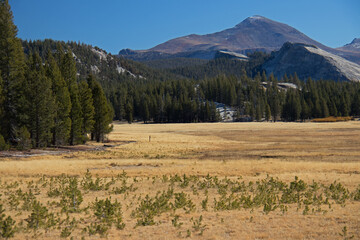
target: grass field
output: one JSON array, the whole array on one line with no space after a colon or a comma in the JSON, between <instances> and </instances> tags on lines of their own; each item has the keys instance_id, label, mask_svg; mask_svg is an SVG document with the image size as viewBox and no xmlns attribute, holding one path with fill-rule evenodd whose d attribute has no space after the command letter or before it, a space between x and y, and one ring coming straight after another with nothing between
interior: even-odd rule
<instances>
[{"instance_id":1,"label":"grass field","mask_svg":"<svg viewBox=\"0 0 360 240\"><path fill-rule=\"evenodd\" d=\"M4 214L16 220L15 239L58 239L62 238L85 239L107 238L112 239L292 239L335 239L360 239L360 121L329 123L215 123L193 124L114 124L114 132L110 134L106 150L98 151L83 151L57 155L41 155L24 158L14 157L0 159L0 202L5 210ZM88 143L92 145L104 146L102 144Z\"/></svg>"}]
</instances>

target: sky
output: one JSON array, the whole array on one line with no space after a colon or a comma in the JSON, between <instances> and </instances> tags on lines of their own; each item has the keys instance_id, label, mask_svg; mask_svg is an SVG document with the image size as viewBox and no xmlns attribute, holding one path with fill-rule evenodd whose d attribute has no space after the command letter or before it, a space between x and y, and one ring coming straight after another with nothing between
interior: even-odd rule
<instances>
[{"instance_id":1,"label":"sky","mask_svg":"<svg viewBox=\"0 0 360 240\"><path fill-rule=\"evenodd\" d=\"M151 48L170 39L191 34L206 34L220 31L233 27L248 17L255 15L260 15L270 19L290 25L310 37L330 47L339 47L351 42L355 38L360 38L360 0L239 0L101 0L9 0L14 17L14 21L18 28L18 37L29 40L34 40L50 38L55 40L72 41L80 42L99 47L113 54L117 54L121 49L128 48L136 50Z\"/></svg>"}]
</instances>

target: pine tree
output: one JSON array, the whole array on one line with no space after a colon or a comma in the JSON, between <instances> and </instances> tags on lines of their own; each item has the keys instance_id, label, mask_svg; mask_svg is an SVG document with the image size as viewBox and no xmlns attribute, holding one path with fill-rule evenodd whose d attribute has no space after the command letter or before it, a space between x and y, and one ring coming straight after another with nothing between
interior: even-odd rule
<instances>
[{"instance_id":1,"label":"pine tree","mask_svg":"<svg viewBox=\"0 0 360 240\"><path fill-rule=\"evenodd\" d=\"M94 119L95 111L94 107L93 102L92 92L87 82L85 81L81 81L79 85L79 94L80 104L82 108L82 131L83 139L84 143L88 138L87 137L88 132L90 134L94 127Z\"/></svg>"},{"instance_id":2,"label":"pine tree","mask_svg":"<svg viewBox=\"0 0 360 240\"><path fill-rule=\"evenodd\" d=\"M48 78L52 80L52 89L53 95L55 99L54 127L52 129L53 138L52 139L52 144L56 146L67 144L70 134L71 121L70 118L71 103L69 91L67 86L62 76L59 68L54 58L50 52L48 52L46 67L46 74Z\"/></svg>"},{"instance_id":3,"label":"pine tree","mask_svg":"<svg viewBox=\"0 0 360 240\"><path fill-rule=\"evenodd\" d=\"M71 109L70 114L71 124L69 142L70 145L74 145L78 144L83 143L82 126L82 120L83 122L82 115L82 109L80 103L78 86L76 82L74 82L69 86L69 90L71 102Z\"/></svg>"},{"instance_id":4,"label":"pine tree","mask_svg":"<svg viewBox=\"0 0 360 240\"><path fill-rule=\"evenodd\" d=\"M352 104L351 107L351 114L354 116L360 116L360 90L356 92L353 98Z\"/></svg>"},{"instance_id":5,"label":"pine tree","mask_svg":"<svg viewBox=\"0 0 360 240\"><path fill-rule=\"evenodd\" d=\"M3 81L1 75L1 70L0 73L0 121L4 116L3 117L4 112L3 105L4 101L3 86ZM2 131L1 130L1 124L0 127L0 135Z\"/></svg>"},{"instance_id":6,"label":"pine tree","mask_svg":"<svg viewBox=\"0 0 360 240\"><path fill-rule=\"evenodd\" d=\"M265 120L268 121L270 120L271 116L271 111L270 107L268 103L266 103L265 110Z\"/></svg>"},{"instance_id":7,"label":"pine tree","mask_svg":"<svg viewBox=\"0 0 360 240\"><path fill-rule=\"evenodd\" d=\"M323 98L321 98L320 106L321 108L321 114L323 118L325 118L329 116L329 110L325 99Z\"/></svg>"},{"instance_id":8,"label":"pine tree","mask_svg":"<svg viewBox=\"0 0 360 240\"><path fill-rule=\"evenodd\" d=\"M256 111L255 109L256 113L255 117L256 121L258 121L259 122L262 118L263 113L262 113L260 104L257 104L256 107Z\"/></svg>"},{"instance_id":9,"label":"pine tree","mask_svg":"<svg viewBox=\"0 0 360 240\"><path fill-rule=\"evenodd\" d=\"M141 112L142 118L144 122L144 124L145 122L146 124L149 119L150 115L149 111L148 100L145 96L142 100L141 106L142 110Z\"/></svg>"},{"instance_id":10,"label":"pine tree","mask_svg":"<svg viewBox=\"0 0 360 240\"><path fill-rule=\"evenodd\" d=\"M111 106L107 100L102 88L92 75L90 75L87 80L90 87L92 91L93 101L93 105L95 110L94 121L94 127L92 133L93 138L98 142L105 140L105 136L112 131L113 126L111 124L114 115L113 110Z\"/></svg>"},{"instance_id":11,"label":"pine tree","mask_svg":"<svg viewBox=\"0 0 360 240\"><path fill-rule=\"evenodd\" d=\"M3 113L0 117L0 129L2 134L6 140L16 141L17 137L16 134L25 121L26 122L27 117L23 108L26 102L24 93L25 85L25 80L24 76L25 68L25 61L21 41L16 37L17 33L17 28L13 22L13 17L8 0L0 0L0 71L3 82L2 93L3 91Z\"/></svg>"},{"instance_id":12,"label":"pine tree","mask_svg":"<svg viewBox=\"0 0 360 240\"><path fill-rule=\"evenodd\" d=\"M60 56L58 57L61 62L60 68L61 72L69 91L71 103L70 117L71 121L70 135L69 140L69 144L72 145L78 144L83 142L82 127L82 111L80 103L78 85L76 81L76 74L77 74L75 62L71 51L70 50L62 57Z\"/></svg>"},{"instance_id":13,"label":"pine tree","mask_svg":"<svg viewBox=\"0 0 360 240\"><path fill-rule=\"evenodd\" d=\"M302 121L306 121L305 120L310 118L310 113L308 105L305 100L306 99L302 98L301 103L301 109L300 118Z\"/></svg>"},{"instance_id":14,"label":"pine tree","mask_svg":"<svg viewBox=\"0 0 360 240\"><path fill-rule=\"evenodd\" d=\"M133 121L133 103L132 105L130 101L127 101L126 105L125 106L125 119L129 122L127 123L132 123ZM171 108L172 110L174 109L172 108Z\"/></svg>"},{"instance_id":15,"label":"pine tree","mask_svg":"<svg viewBox=\"0 0 360 240\"><path fill-rule=\"evenodd\" d=\"M286 97L286 100L283 106L282 116L284 120L289 121L295 121L299 119L300 118L301 110L301 105L299 96L296 91L292 90L288 90Z\"/></svg>"},{"instance_id":16,"label":"pine tree","mask_svg":"<svg viewBox=\"0 0 360 240\"><path fill-rule=\"evenodd\" d=\"M50 79L46 77L45 70L41 59L38 53L34 53L30 58L28 64L28 71L26 75L27 88L26 92L27 104L27 112L29 116L28 125L28 129L30 133L32 141L33 147L46 147L50 143L52 135L51 130L54 124L54 110L55 102L52 93L51 87L51 83Z\"/></svg>"}]
</instances>

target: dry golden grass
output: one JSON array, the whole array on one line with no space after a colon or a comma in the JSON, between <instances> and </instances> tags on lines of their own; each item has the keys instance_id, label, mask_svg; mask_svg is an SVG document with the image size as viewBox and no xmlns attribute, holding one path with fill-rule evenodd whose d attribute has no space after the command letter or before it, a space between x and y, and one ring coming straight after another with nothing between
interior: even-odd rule
<instances>
[{"instance_id":1,"label":"dry golden grass","mask_svg":"<svg viewBox=\"0 0 360 240\"><path fill-rule=\"evenodd\" d=\"M168 185L161 183L161 176L166 175L194 175L203 177L207 175L233 179L240 177L246 182L262 179L269 175L287 183L293 181L296 175L307 183L314 181L327 185L335 181L340 182L352 192L360 185L360 121L329 123L221 123L187 124L114 124L114 132L109 135L110 145L116 146L105 151L76 152L62 155L36 156L25 158L4 158L0 160L0 174L2 182L38 180L42 176L58 176L63 173L82 178L88 168L92 174L106 179L126 171L129 177L141 179L136 185L138 189L127 197L123 195L111 197L122 202L124 219L126 226L124 230L110 229L107 239L165 239L186 238L187 229L192 229L191 218L198 218L201 214L207 227L202 236L192 232L190 238L211 239L342 239L339 234L346 225L350 235L360 239L360 202L348 201L345 207L335 204L327 214L317 214L303 215L301 211L296 211L297 206L291 206L286 214L276 211L266 214L260 209L250 210L215 211L210 207L208 211L202 211L201 202L205 197L204 192L197 196L188 189L174 188L176 192L184 191L191 195L197 210L189 214L179 211L180 219L183 224L180 229L173 227L171 221L174 217L170 212L156 217L157 225L134 228L137 220L130 216L137 202L134 197L149 195L154 196L158 190L166 190ZM83 204L84 208L97 197L104 198L108 196L106 191L86 193ZM53 230L36 237L40 239L59 239L59 230ZM73 235L75 239L92 239L100 236L89 236L79 230ZM219 198L217 192L209 191L209 205L212 206L214 197ZM37 198L44 202L51 201L44 191ZM15 236L18 238L29 238L32 234L22 232ZM24 212L16 217L17 221L25 219L29 212ZM74 214L75 218L80 218L82 214Z\"/></svg>"}]
</instances>

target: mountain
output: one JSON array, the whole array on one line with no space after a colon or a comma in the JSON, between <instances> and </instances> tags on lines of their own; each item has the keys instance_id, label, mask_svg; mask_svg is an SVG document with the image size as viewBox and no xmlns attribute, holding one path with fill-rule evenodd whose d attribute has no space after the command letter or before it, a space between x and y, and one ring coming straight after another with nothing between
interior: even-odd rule
<instances>
[{"instance_id":1,"label":"mountain","mask_svg":"<svg viewBox=\"0 0 360 240\"><path fill-rule=\"evenodd\" d=\"M347 81L360 82L360 65L347 60L339 56L326 51L314 45L287 42L279 51L272 54L272 58L263 65L263 69L268 73L273 73L276 77L280 78L284 76L284 74L292 74L296 72L300 79L305 79L309 77L316 80L323 79L330 79L342 81Z\"/></svg>"},{"instance_id":2,"label":"mountain","mask_svg":"<svg viewBox=\"0 0 360 240\"><path fill-rule=\"evenodd\" d=\"M360 53L355 53L338 49L332 49L314 40L292 27L283 23L277 22L261 16L255 16L249 17L234 27L218 32L210 34L202 35L193 34L186 36L173 39L146 50L134 50L126 49L119 52L120 56L138 61L157 59L167 59L177 57L212 59L217 55L218 51L223 50L238 53L245 54L250 52L259 51L269 52L279 50L285 42L302 43L314 45L324 50L341 56L355 62L360 63Z\"/></svg>"},{"instance_id":3,"label":"mountain","mask_svg":"<svg viewBox=\"0 0 360 240\"><path fill-rule=\"evenodd\" d=\"M343 46L344 47L337 48L338 50L354 52L360 52L360 38L355 38L352 42Z\"/></svg>"},{"instance_id":4,"label":"mountain","mask_svg":"<svg viewBox=\"0 0 360 240\"><path fill-rule=\"evenodd\" d=\"M277 22L261 16L254 16L246 19L234 27L226 30L211 34L203 35L198 35L194 34L174 39L161 44L148 50L172 54L183 52L204 50L221 50L225 49L229 51L242 52L258 50L271 51L279 49L285 42L297 42L318 45L323 47L321 44L313 40L297 30L285 24Z\"/></svg>"}]
</instances>

